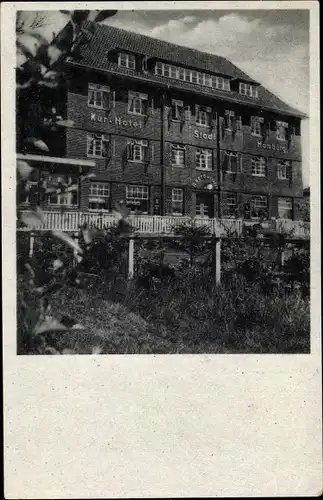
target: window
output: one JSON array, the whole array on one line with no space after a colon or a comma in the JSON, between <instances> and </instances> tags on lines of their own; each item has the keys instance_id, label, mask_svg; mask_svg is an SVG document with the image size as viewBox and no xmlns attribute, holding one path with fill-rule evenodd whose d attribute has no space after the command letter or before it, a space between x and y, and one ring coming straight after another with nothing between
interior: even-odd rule
<instances>
[{"instance_id":1,"label":"window","mask_svg":"<svg viewBox=\"0 0 323 500\"><path fill-rule=\"evenodd\" d=\"M172 214L175 215L183 215L184 208L183 203L183 189L179 188L173 188L172 191Z\"/></svg>"},{"instance_id":2,"label":"window","mask_svg":"<svg viewBox=\"0 0 323 500\"><path fill-rule=\"evenodd\" d=\"M258 96L258 87L255 86L248 83L240 82L239 87L239 93L242 95L244 95L257 98Z\"/></svg>"},{"instance_id":3,"label":"window","mask_svg":"<svg viewBox=\"0 0 323 500\"><path fill-rule=\"evenodd\" d=\"M127 144L127 157L128 161L138 162L142 162L146 160L147 157L148 141L144 140L129 140Z\"/></svg>"},{"instance_id":4,"label":"window","mask_svg":"<svg viewBox=\"0 0 323 500\"><path fill-rule=\"evenodd\" d=\"M224 120L226 130L232 130L234 129L235 121L235 113L234 111L226 110L225 113L225 122Z\"/></svg>"},{"instance_id":5,"label":"window","mask_svg":"<svg viewBox=\"0 0 323 500\"><path fill-rule=\"evenodd\" d=\"M147 112L148 95L130 91L128 93L128 112L133 114L140 115L145 115Z\"/></svg>"},{"instance_id":6,"label":"window","mask_svg":"<svg viewBox=\"0 0 323 500\"><path fill-rule=\"evenodd\" d=\"M279 121L276 121L276 136L278 140L286 140L288 125L288 123Z\"/></svg>"},{"instance_id":7,"label":"window","mask_svg":"<svg viewBox=\"0 0 323 500\"><path fill-rule=\"evenodd\" d=\"M109 210L110 190L110 186L108 183L100 182L90 183L89 206L90 210Z\"/></svg>"},{"instance_id":8,"label":"window","mask_svg":"<svg viewBox=\"0 0 323 500\"><path fill-rule=\"evenodd\" d=\"M212 150L208 149L197 149L196 154L196 169L207 170L212 170Z\"/></svg>"},{"instance_id":9,"label":"window","mask_svg":"<svg viewBox=\"0 0 323 500\"><path fill-rule=\"evenodd\" d=\"M230 152L224 152L224 162L225 170L227 173L231 173L236 174L241 172L241 167L242 157L240 153Z\"/></svg>"},{"instance_id":10,"label":"window","mask_svg":"<svg viewBox=\"0 0 323 500\"><path fill-rule=\"evenodd\" d=\"M293 217L293 205L292 198L278 198L278 214L279 218L286 219L292 219Z\"/></svg>"},{"instance_id":11,"label":"window","mask_svg":"<svg viewBox=\"0 0 323 500\"><path fill-rule=\"evenodd\" d=\"M266 175L266 159L263 157L253 157L252 160L252 175L255 176L265 177Z\"/></svg>"},{"instance_id":12,"label":"window","mask_svg":"<svg viewBox=\"0 0 323 500\"><path fill-rule=\"evenodd\" d=\"M253 196L251 199L251 218L259 218L268 217L268 201L266 196L262 196L258 195L260 196Z\"/></svg>"},{"instance_id":13,"label":"window","mask_svg":"<svg viewBox=\"0 0 323 500\"><path fill-rule=\"evenodd\" d=\"M277 167L277 175L278 179L283 180L287 180L291 178L291 163L290 161L278 160Z\"/></svg>"},{"instance_id":14,"label":"window","mask_svg":"<svg viewBox=\"0 0 323 500\"><path fill-rule=\"evenodd\" d=\"M108 87L101 85L89 83L88 86L88 106L103 109L108 109L110 105L110 87Z\"/></svg>"},{"instance_id":15,"label":"window","mask_svg":"<svg viewBox=\"0 0 323 500\"><path fill-rule=\"evenodd\" d=\"M135 213L148 214L148 201L149 199L148 186L134 185L126 186L126 197L127 205L130 209L130 213Z\"/></svg>"},{"instance_id":16,"label":"window","mask_svg":"<svg viewBox=\"0 0 323 500\"><path fill-rule=\"evenodd\" d=\"M201 85L205 86L212 87L222 90L230 90L230 79L225 77L212 75L180 67L175 66L158 61L157 60L155 67L155 74L161 76Z\"/></svg>"},{"instance_id":17,"label":"window","mask_svg":"<svg viewBox=\"0 0 323 500\"><path fill-rule=\"evenodd\" d=\"M226 217L230 218L234 218L236 217L237 203L236 194L232 193L227 193L225 196L224 215Z\"/></svg>"},{"instance_id":18,"label":"window","mask_svg":"<svg viewBox=\"0 0 323 500\"><path fill-rule=\"evenodd\" d=\"M211 79L212 87L213 87L220 90L230 90L230 80L226 78L218 76L212 75Z\"/></svg>"},{"instance_id":19,"label":"window","mask_svg":"<svg viewBox=\"0 0 323 500\"><path fill-rule=\"evenodd\" d=\"M183 101L173 99L172 101L171 116L172 120L176 121L180 121L182 119L183 115L184 105Z\"/></svg>"},{"instance_id":20,"label":"window","mask_svg":"<svg viewBox=\"0 0 323 500\"><path fill-rule=\"evenodd\" d=\"M251 134L257 136L262 136L263 126L264 120L262 117L252 116L251 117Z\"/></svg>"},{"instance_id":21,"label":"window","mask_svg":"<svg viewBox=\"0 0 323 500\"><path fill-rule=\"evenodd\" d=\"M78 185L76 177L67 175L57 174L52 174L48 176L46 183L51 186L56 187L57 191L58 192L52 193L48 196L48 204L50 205L77 206L78 202Z\"/></svg>"},{"instance_id":22,"label":"window","mask_svg":"<svg viewBox=\"0 0 323 500\"><path fill-rule=\"evenodd\" d=\"M185 146L179 145L174 145L173 143L171 152L172 151L171 155L172 165L179 166L185 166Z\"/></svg>"},{"instance_id":23,"label":"window","mask_svg":"<svg viewBox=\"0 0 323 500\"><path fill-rule=\"evenodd\" d=\"M134 55L133 54L121 53L120 52L118 59L118 64L119 66L134 70L136 67L136 59Z\"/></svg>"},{"instance_id":24,"label":"window","mask_svg":"<svg viewBox=\"0 0 323 500\"><path fill-rule=\"evenodd\" d=\"M103 158L108 156L109 144L108 137L103 134L88 133L87 136L87 156Z\"/></svg>"},{"instance_id":25,"label":"window","mask_svg":"<svg viewBox=\"0 0 323 500\"><path fill-rule=\"evenodd\" d=\"M196 124L208 127L210 126L211 118L211 111L212 111L210 107L200 106L201 105L196 105Z\"/></svg>"}]
</instances>

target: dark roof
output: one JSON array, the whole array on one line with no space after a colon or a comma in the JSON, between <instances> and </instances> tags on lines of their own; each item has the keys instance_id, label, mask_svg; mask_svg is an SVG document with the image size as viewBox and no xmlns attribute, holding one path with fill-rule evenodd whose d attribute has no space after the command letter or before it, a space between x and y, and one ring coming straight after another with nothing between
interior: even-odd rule
<instances>
[{"instance_id":1,"label":"dark roof","mask_svg":"<svg viewBox=\"0 0 323 500\"><path fill-rule=\"evenodd\" d=\"M222 91L212 88L193 84L155 75L151 71L143 72L122 68L109 60L109 53L114 50L119 49L143 55L183 66L192 68L209 73L225 75L235 79L251 82L255 81L225 58L217 55L206 53L190 48L177 45L107 25L86 22L85 27L92 28L94 32L89 42L80 46L80 50L78 55L68 61L77 63L90 68L107 71L117 74L134 77L158 83L163 83L172 87L234 102L270 110L283 114L299 117L306 117L304 113L292 108L262 86L258 90L259 98L254 98L243 96L236 91Z\"/></svg>"}]
</instances>

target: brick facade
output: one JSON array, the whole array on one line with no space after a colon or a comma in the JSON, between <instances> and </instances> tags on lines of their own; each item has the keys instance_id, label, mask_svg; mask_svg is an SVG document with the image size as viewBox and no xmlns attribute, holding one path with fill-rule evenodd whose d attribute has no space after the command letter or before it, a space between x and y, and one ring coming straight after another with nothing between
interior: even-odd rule
<instances>
[{"instance_id":1,"label":"brick facade","mask_svg":"<svg viewBox=\"0 0 323 500\"><path fill-rule=\"evenodd\" d=\"M93 172L96 177L79 183L78 209L85 211L90 210L90 182L109 184L109 207L110 211L116 202L126 201L127 186L144 186L149 200L140 206L149 214L173 214L172 189L182 194L183 215L195 215L224 216L229 213L229 204L235 203L234 213L235 217L249 217L246 207L256 197L266 197L267 217L278 217L280 198L292 203L291 217L297 219L299 201L303 195L301 153L300 118L295 114L260 106L256 101L233 102L222 97L209 96L186 88L182 91L171 83L163 90L156 82L91 68L71 66L66 91L66 118L75 122L62 139L65 144L65 154L67 158L91 159L95 161ZM109 89L109 109L100 109L89 102L89 84L103 85ZM88 149L88 134L103 134L107 142L105 157L90 156ZM145 116L129 112L128 91L147 95ZM145 141L145 155L143 161L127 159L128 141ZM276 131L267 125L277 121L286 122L288 126L288 137L284 140L278 139ZM231 173L225 163L232 152L241 154L240 169ZM185 148L183 166L172 162L172 145ZM291 172L287 179L279 179L278 174L278 163L286 160L290 162ZM197 165L198 150L207 150L208 160L208 170ZM262 119L262 131L255 136L251 128L251 121L254 116ZM253 167L260 157L264 158L264 175L255 175ZM197 123L198 109L208 109L208 124ZM175 101L181 102L182 112L180 119L173 119L172 109ZM227 127L227 112L234 113L235 127Z\"/></svg>"}]
</instances>

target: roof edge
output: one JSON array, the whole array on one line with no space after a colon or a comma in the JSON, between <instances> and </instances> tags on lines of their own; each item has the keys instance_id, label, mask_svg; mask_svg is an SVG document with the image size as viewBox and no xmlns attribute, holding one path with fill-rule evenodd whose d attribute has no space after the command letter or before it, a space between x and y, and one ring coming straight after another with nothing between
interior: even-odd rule
<instances>
[{"instance_id":1,"label":"roof edge","mask_svg":"<svg viewBox=\"0 0 323 500\"><path fill-rule=\"evenodd\" d=\"M172 84L172 88L173 87L184 92L190 92L199 95L203 95L210 98L214 98L218 99L222 101L226 101L238 104L245 107L253 107L270 111L280 113L287 116L291 116L302 119L307 119L310 117L308 115L298 110L290 108L293 110L292 111L288 111L280 109L275 110L271 107L255 103L253 104L249 103L245 103L232 98L232 96L225 97L219 96L211 96L203 91L203 89L198 91L193 88L189 90L180 87L176 87L176 84ZM115 72L110 70L97 67L92 65L84 64L67 59L66 64L83 67L110 74L117 76L123 76L130 79L138 81L144 81L149 84L153 85L157 85L157 84L161 87L168 89L170 88L171 84L159 82L145 78L145 76L140 76L124 74ZM271 93L267 88L266 91Z\"/></svg>"}]
</instances>

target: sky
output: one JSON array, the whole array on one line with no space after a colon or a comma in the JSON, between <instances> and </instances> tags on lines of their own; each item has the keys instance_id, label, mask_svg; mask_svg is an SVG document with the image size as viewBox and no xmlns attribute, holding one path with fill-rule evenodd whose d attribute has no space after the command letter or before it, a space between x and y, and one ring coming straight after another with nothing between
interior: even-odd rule
<instances>
[{"instance_id":1,"label":"sky","mask_svg":"<svg viewBox=\"0 0 323 500\"><path fill-rule=\"evenodd\" d=\"M299 110L308 113L309 109L309 10L249 10L206 10L118 11L115 16L108 19L103 23L199 50L224 56L287 103ZM42 12L46 16L43 32L49 36L58 31L66 24L68 18L57 11ZM303 178L305 186L309 184L309 169L307 161L308 151L308 121L305 120L302 128L303 156ZM29 11L29 17L35 14Z\"/></svg>"}]
</instances>

